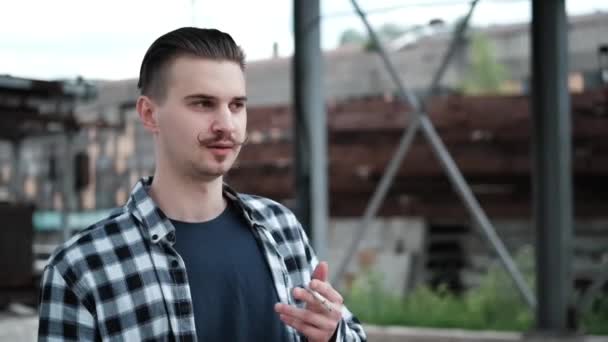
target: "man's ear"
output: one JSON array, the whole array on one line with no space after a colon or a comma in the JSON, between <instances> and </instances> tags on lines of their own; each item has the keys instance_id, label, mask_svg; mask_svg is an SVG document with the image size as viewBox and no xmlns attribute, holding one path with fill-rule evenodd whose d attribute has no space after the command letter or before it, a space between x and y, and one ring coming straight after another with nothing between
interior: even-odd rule
<instances>
[{"instance_id":1,"label":"man's ear","mask_svg":"<svg viewBox=\"0 0 608 342\"><path fill-rule=\"evenodd\" d=\"M156 105L152 99L147 96L143 95L138 98L136 105L136 109L138 113L140 119L145 129L152 133L156 133L159 131L158 122L156 115Z\"/></svg>"}]
</instances>

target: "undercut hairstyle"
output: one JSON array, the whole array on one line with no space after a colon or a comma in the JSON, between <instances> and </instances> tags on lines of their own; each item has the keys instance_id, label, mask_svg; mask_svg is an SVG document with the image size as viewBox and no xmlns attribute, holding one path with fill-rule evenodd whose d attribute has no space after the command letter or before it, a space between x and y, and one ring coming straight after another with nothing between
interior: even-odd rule
<instances>
[{"instance_id":1,"label":"undercut hairstyle","mask_svg":"<svg viewBox=\"0 0 608 342\"><path fill-rule=\"evenodd\" d=\"M138 84L141 94L153 98L158 101L163 101L167 93L167 72L172 61L181 56L191 56L220 61L229 61L237 63L244 72L245 68L245 55L242 49L238 46L230 35L216 29L206 29L191 27L183 27L167 33L155 40L146 52L141 65Z\"/></svg>"}]
</instances>

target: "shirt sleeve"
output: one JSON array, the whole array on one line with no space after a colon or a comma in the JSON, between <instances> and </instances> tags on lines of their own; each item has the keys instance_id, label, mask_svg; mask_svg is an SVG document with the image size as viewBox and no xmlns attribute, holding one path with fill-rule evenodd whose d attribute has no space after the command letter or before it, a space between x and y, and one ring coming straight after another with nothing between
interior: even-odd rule
<instances>
[{"instance_id":1,"label":"shirt sleeve","mask_svg":"<svg viewBox=\"0 0 608 342\"><path fill-rule=\"evenodd\" d=\"M336 342L360 342L367 341L367 337L361 323L348 309L345 304L342 309L342 318L338 326L336 333ZM304 245L307 262L310 267L310 274L315 269L319 262L317 257L309 242L307 235L300 224L299 229Z\"/></svg>"},{"instance_id":2,"label":"shirt sleeve","mask_svg":"<svg viewBox=\"0 0 608 342\"><path fill-rule=\"evenodd\" d=\"M93 315L85 306L55 267L49 265L45 269L42 279L40 294L38 340L39 342L46 341L95 341L95 321Z\"/></svg>"}]
</instances>

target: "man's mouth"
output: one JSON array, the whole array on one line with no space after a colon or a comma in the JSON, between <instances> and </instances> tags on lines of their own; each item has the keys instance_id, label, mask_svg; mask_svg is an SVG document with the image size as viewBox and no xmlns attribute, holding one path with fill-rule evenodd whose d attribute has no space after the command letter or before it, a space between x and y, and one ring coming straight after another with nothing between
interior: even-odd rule
<instances>
[{"instance_id":1,"label":"man's mouth","mask_svg":"<svg viewBox=\"0 0 608 342\"><path fill-rule=\"evenodd\" d=\"M234 148L235 145L231 143L215 143L217 144L212 144L208 145L209 148L222 149L230 149Z\"/></svg>"},{"instance_id":2,"label":"man's mouth","mask_svg":"<svg viewBox=\"0 0 608 342\"><path fill-rule=\"evenodd\" d=\"M233 151L235 147L235 145L231 143L215 143L206 146L209 151L214 155L219 157L223 157L227 155Z\"/></svg>"}]
</instances>

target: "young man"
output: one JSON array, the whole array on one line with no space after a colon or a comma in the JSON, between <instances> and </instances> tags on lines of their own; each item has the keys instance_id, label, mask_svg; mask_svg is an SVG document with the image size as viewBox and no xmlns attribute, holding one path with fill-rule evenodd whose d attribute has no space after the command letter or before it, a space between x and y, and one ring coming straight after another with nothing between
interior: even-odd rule
<instances>
[{"instance_id":1,"label":"young man","mask_svg":"<svg viewBox=\"0 0 608 342\"><path fill-rule=\"evenodd\" d=\"M342 304L342 296L327 282L328 264L318 262L298 221L288 209L268 199L236 193L223 183L223 176L233 164L246 138L246 97L243 53L228 34L216 30L192 28L182 28L163 35L152 44L142 61L139 83L141 94L137 101L137 111L143 125L154 136L156 165L154 176L142 179L134 188L127 203L108 218L76 234L52 255L43 275L40 305L39 341L87 340L120 341L360 341L367 339L360 324ZM323 297L305 290L308 285Z\"/></svg>"}]
</instances>

